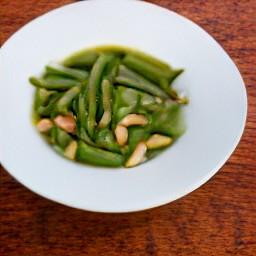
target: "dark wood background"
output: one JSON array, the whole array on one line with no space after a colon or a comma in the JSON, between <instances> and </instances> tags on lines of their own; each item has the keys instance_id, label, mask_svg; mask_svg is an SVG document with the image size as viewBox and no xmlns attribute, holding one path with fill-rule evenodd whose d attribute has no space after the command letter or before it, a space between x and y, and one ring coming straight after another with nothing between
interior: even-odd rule
<instances>
[{"instance_id":1,"label":"dark wood background","mask_svg":"<svg viewBox=\"0 0 256 256\"><path fill-rule=\"evenodd\" d=\"M167 0L151 0L151 2L177 12L197 23L213 36L225 49L237 65L244 79L247 88L249 107L246 128L240 144L227 162L213 178L199 189L181 199L161 207L141 212L125 214L105 214L82 211L63 206L47 200L33 193L18 183L1 166L1 236L0 255L4 256L79 255L183 255L256 255L256 104L256 0L239 1L233 0L227 1L217 0L213 1ZM8 0L1 0L0 12L0 41L1 45L18 29L34 18L55 8L74 1L64 0L26 0L22 1Z\"/></svg>"}]
</instances>

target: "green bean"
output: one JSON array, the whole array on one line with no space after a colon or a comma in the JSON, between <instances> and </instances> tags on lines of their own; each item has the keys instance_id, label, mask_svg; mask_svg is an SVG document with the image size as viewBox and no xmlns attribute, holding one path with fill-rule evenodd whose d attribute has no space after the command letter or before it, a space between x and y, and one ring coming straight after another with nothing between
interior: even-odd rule
<instances>
[{"instance_id":1,"label":"green bean","mask_svg":"<svg viewBox=\"0 0 256 256\"><path fill-rule=\"evenodd\" d=\"M65 66L70 67L89 67L93 66L96 61L98 57L98 53L92 50L85 50L78 52L65 59L62 64Z\"/></svg>"},{"instance_id":2,"label":"green bean","mask_svg":"<svg viewBox=\"0 0 256 256\"><path fill-rule=\"evenodd\" d=\"M115 140L115 139L112 132L108 129L106 129L99 131L99 133L97 135L96 142L99 147L104 148L108 150L114 152L119 153L121 152L121 148L120 147Z\"/></svg>"},{"instance_id":3,"label":"green bean","mask_svg":"<svg viewBox=\"0 0 256 256\"><path fill-rule=\"evenodd\" d=\"M36 109L36 111L39 115L43 117L47 117L51 116L52 113L55 112L56 106L56 102L60 99L63 94L64 93L57 93L50 95L49 102L47 106L41 106L37 108L39 109Z\"/></svg>"},{"instance_id":4,"label":"green bean","mask_svg":"<svg viewBox=\"0 0 256 256\"><path fill-rule=\"evenodd\" d=\"M126 87L122 86L118 86L118 92L120 96L119 104L119 108L123 107L127 107L127 106L131 107L135 107L138 102L139 98L138 96L139 96L141 91Z\"/></svg>"},{"instance_id":5,"label":"green bean","mask_svg":"<svg viewBox=\"0 0 256 256\"><path fill-rule=\"evenodd\" d=\"M123 108L121 104L123 103L121 99L120 101L120 105L118 109L118 111L116 117L117 122L120 122L123 118L129 114L134 113L138 113L140 109L140 100L141 96L140 94L136 94L134 100L135 101L131 101L131 104L127 106L124 107Z\"/></svg>"},{"instance_id":6,"label":"green bean","mask_svg":"<svg viewBox=\"0 0 256 256\"><path fill-rule=\"evenodd\" d=\"M118 59L114 58L113 59L113 60L107 64L104 70L104 79L102 80L107 79L110 83L111 91L113 91L113 80L116 75L118 71L118 66L120 62ZM101 120L103 116L104 112L104 108L103 104L104 98L102 91L102 85L101 88L100 93L97 94L97 100L99 104L98 105L96 117L96 121L98 124ZM106 118L107 116L105 115L104 117ZM112 99L111 100L112 102Z\"/></svg>"},{"instance_id":7,"label":"green bean","mask_svg":"<svg viewBox=\"0 0 256 256\"><path fill-rule=\"evenodd\" d=\"M147 80L140 75L132 71L123 65L120 65L119 68L118 76L115 78L116 82L117 82L126 86L130 87L146 92L164 99L168 99L168 95L160 88L156 85Z\"/></svg>"},{"instance_id":8,"label":"green bean","mask_svg":"<svg viewBox=\"0 0 256 256\"><path fill-rule=\"evenodd\" d=\"M96 97L97 95L100 82L104 69L107 63L112 60L113 57L110 55L103 54L99 56L99 57L92 68L91 74L89 79L88 86L89 105L88 110L88 125L87 123L88 128L88 132L91 137L93 137L96 123L97 104Z\"/></svg>"},{"instance_id":9,"label":"green bean","mask_svg":"<svg viewBox=\"0 0 256 256\"><path fill-rule=\"evenodd\" d=\"M156 99L157 98L147 93L134 89L121 86L118 86L120 94L120 107L127 106L134 106L139 103L140 107L149 106L157 103Z\"/></svg>"},{"instance_id":10,"label":"green bean","mask_svg":"<svg viewBox=\"0 0 256 256\"><path fill-rule=\"evenodd\" d=\"M177 92L174 88L170 87L169 89L168 87L168 94L170 95L171 99L172 99L181 104L186 104L188 103L188 99L186 97L180 98L180 97Z\"/></svg>"},{"instance_id":11,"label":"green bean","mask_svg":"<svg viewBox=\"0 0 256 256\"><path fill-rule=\"evenodd\" d=\"M85 127L86 125L86 108L84 94L81 93L78 98L78 104L77 108L78 112L77 114L77 118L79 121L82 127Z\"/></svg>"},{"instance_id":12,"label":"green bean","mask_svg":"<svg viewBox=\"0 0 256 256\"><path fill-rule=\"evenodd\" d=\"M87 84L88 83L84 83L82 87L81 88L79 96L76 99L77 116L77 120L81 123L82 127L85 127L86 125L86 121L88 113L86 111L86 103L85 96Z\"/></svg>"},{"instance_id":13,"label":"green bean","mask_svg":"<svg viewBox=\"0 0 256 256\"><path fill-rule=\"evenodd\" d=\"M57 103L57 111L62 114L66 114L68 113L68 109L69 105L71 105L73 99L77 97L80 91L80 88L78 87L73 87L71 88L63 94L63 95L59 100Z\"/></svg>"},{"instance_id":14,"label":"green bean","mask_svg":"<svg viewBox=\"0 0 256 256\"><path fill-rule=\"evenodd\" d=\"M98 102L97 109L97 110L95 118L95 125L99 123L104 113L103 104L102 105L103 99L103 98L101 94L99 94L96 98L97 104ZM98 128L98 126L94 127L97 128Z\"/></svg>"},{"instance_id":15,"label":"green bean","mask_svg":"<svg viewBox=\"0 0 256 256\"><path fill-rule=\"evenodd\" d=\"M144 93L140 91L125 87L121 86L118 86L116 92L115 92L113 108L112 121L112 128L114 128L116 123L118 123L124 117L129 114L134 113L138 113L140 106L141 102L140 98L142 97ZM147 95L151 97L153 97L148 94Z\"/></svg>"},{"instance_id":16,"label":"green bean","mask_svg":"<svg viewBox=\"0 0 256 256\"><path fill-rule=\"evenodd\" d=\"M175 100L179 99L179 96L177 92L174 88L170 87L168 90L168 93L173 100Z\"/></svg>"},{"instance_id":17,"label":"green bean","mask_svg":"<svg viewBox=\"0 0 256 256\"><path fill-rule=\"evenodd\" d=\"M48 65L46 66L46 70L47 74L52 74L67 77L79 80L80 81L84 81L89 75L89 73L87 71L79 69L70 68L63 66L55 64L56 65Z\"/></svg>"},{"instance_id":18,"label":"green bean","mask_svg":"<svg viewBox=\"0 0 256 256\"><path fill-rule=\"evenodd\" d=\"M77 125L77 134L78 138L85 142L86 143L92 146L96 146L96 144L92 141L87 132L85 128L81 126L80 122L78 120Z\"/></svg>"},{"instance_id":19,"label":"green bean","mask_svg":"<svg viewBox=\"0 0 256 256\"><path fill-rule=\"evenodd\" d=\"M177 137L181 135L184 131L185 129L184 124L182 121L181 114L182 114L181 110L181 106L177 104L174 104L170 106L159 111L155 111L152 116L153 119L152 124L151 131L155 133L161 133L168 136L173 137Z\"/></svg>"},{"instance_id":20,"label":"green bean","mask_svg":"<svg viewBox=\"0 0 256 256\"><path fill-rule=\"evenodd\" d=\"M128 148L129 148L125 155L126 158L130 156L140 141L145 141L149 138L150 134L150 132L148 128L147 127L145 128L138 126L133 126L128 128L128 135L129 133L128 140Z\"/></svg>"},{"instance_id":21,"label":"green bean","mask_svg":"<svg viewBox=\"0 0 256 256\"><path fill-rule=\"evenodd\" d=\"M173 69L172 71L171 69L171 73L169 77L169 83L172 83L180 74L184 72L184 69Z\"/></svg>"},{"instance_id":22,"label":"green bean","mask_svg":"<svg viewBox=\"0 0 256 256\"><path fill-rule=\"evenodd\" d=\"M133 70L137 72L146 77L152 81L156 83L159 83L159 79L164 78L168 79L170 74L170 68L169 71L168 71L161 69L156 66L149 63L131 54L128 54L124 57L123 62L124 64Z\"/></svg>"},{"instance_id":23,"label":"green bean","mask_svg":"<svg viewBox=\"0 0 256 256\"><path fill-rule=\"evenodd\" d=\"M136 81L129 78L119 76L115 78L116 83L124 85L128 87L137 88L135 89L141 90L143 91L151 94L165 99L169 96L166 95L166 93L156 86L152 84L151 85L149 84L144 83L141 81Z\"/></svg>"},{"instance_id":24,"label":"green bean","mask_svg":"<svg viewBox=\"0 0 256 256\"><path fill-rule=\"evenodd\" d=\"M108 46L103 46L95 47L94 49L96 52L113 53L121 56L118 57L122 58L124 55L129 53L147 62L160 68L168 71L170 68L170 66L166 63L149 55L139 51L132 48L125 48L120 46L116 46L106 45Z\"/></svg>"},{"instance_id":25,"label":"green bean","mask_svg":"<svg viewBox=\"0 0 256 256\"><path fill-rule=\"evenodd\" d=\"M142 52L135 50L132 49L126 52L129 53L133 55L135 57L147 63L160 69L164 70L168 72L171 68L168 64L162 61Z\"/></svg>"},{"instance_id":26,"label":"green bean","mask_svg":"<svg viewBox=\"0 0 256 256\"><path fill-rule=\"evenodd\" d=\"M135 110L134 106L126 106L128 107L123 107L119 108L117 113L116 116L117 123L121 121L124 117L128 115L128 114L135 113L134 108Z\"/></svg>"},{"instance_id":27,"label":"green bean","mask_svg":"<svg viewBox=\"0 0 256 256\"><path fill-rule=\"evenodd\" d=\"M119 69L120 61L119 59L113 59L113 61L109 62L106 66L105 74L104 74L106 79L108 79L112 84L114 80L114 79L117 75Z\"/></svg>"},{"instance_id":28,"label":"green bean","mask_svg":"<svg viewBox=\"0 0 256 256\"><path fill-rule=\"evenodd\" d=\"M141 81L145 82L145 83L149 82L151 84L150 82L143 77L137 73L136 73L128 68L124 65L120 64L122 65L119 65L119 67L118 72L116 76L124 77L129 78L138 82Z\"/></svg>"},{"instance_id":29,"label":"green bean","mask_svg":"<svg viewBox=\"0 0 256 256\"><path fill-rule=\"evenodd\" d=\"M36 109L37 109L41 106L43 106L47 105L48 101L49 101L50 95L57 93L54 91L49 91L42 88L36 88L35 96L34 107Z\"/></svg>"},{"instance_id":30,"label":"green bean","mask_svg":"<svg viewBox=\"0 0 256 256\"><path fill-rule=\"evenodd\" d=\"M72 101L72 111L77 118L78 114L78 97L76 98Z\"/></svg>"},{"instance_id":31,"label":"green bean","mask_svg":"<svg viewBox=\"0 0 256 256\"><path fill-rule=\"evenodd\" d=\"M107 127L109 124L111 120L112 112L112 92L112 88L109 80L105 79L102 82L101 89L102 87L102 97L104 113L98 125L99 130L100 129L103 129Z\"/></svg>"},{"instance_id":32,"label":"green bean","mask_svg":"<svg viewBox=\"0 0 256 256\"><path fill-rule=\"evenodd\" d=\"M132 54L127 54L125 58L123 59L123 63L133 70L139 73L150 80L156 83L163 89L167 92L170 85L173 80L185 70L181 69L174 70L169 67L169 69L163 69L158 66L146 61L139 57Z\"/></svg>"},{"instance_id":33,"label":"green bean","mask_svg":"<svg viewBox=\"0 0 256 256\"><path fill-rule=\"evenodd\" d=\"M36 111L40 106L44 105L43 102L44 101L41 96L40 93L41 88L36 88L34 99L34 103L33 107Z\"/></svg>"},{"instance_id":34,"label":"green bean","mask_svg":"<svg viewBox=\"0 0 256 256\"><path fill-rule=\"evenodd\" d=\"M110 54L110 53L114 55L116 55L114 56L120 58L124 57L125 53L126 53L126 49L122 48L124 47L117 46L107 45L103 45L105 46L100 46L94 47L94 50L98 53L100 54L105 53Z\"/></svg>"},{"instance_id":35,"label":"green bean","mask_svg":"<svg viewBox=\"0 0 256 256\"><path fill-rule=\"evenodd\" d=\"M62 148L65 149L73 139L72 138L69 134L60 128L56 126L51 129L51 135L52 141L53 143L58 145Z\"/></svg>"},{"instance_id":36,"label":"green bean","mask_svg":"<svg viewBox=\"0 0 256 256\"><path fill-rule=\"evenodd\" d=\"M81 83L79 81L71 79L54 76L54 77L42 79L43 78L30 77L29 80L31 84L50 90L66 90L71 88L72 87L77 86Z\"/></svg>"},{"instance_id":37,"label":"green bean","mask_svg":"<svg viewBox=\"0 0 256 256\"><path fill-rule=\"evenodd\" d=\"M114 153L101 149L90 146L81 141L78 141L78 147L76 153L76 160L90 164L95 165L108 166L113 167L117 167L121 166L124 162L124 157L116 153Z\"/></svg>"},{"instance_id":38,"label":"green bean","mask_svg":"<svg viewBox=\"0 0 256 256\"><path fill-rule=\"evenodd\" d=\"M117 122L117 115L119 107L120 97L119 92L118 94L118 89L113 88L113 110L112 110L113 112L111 122L111 128L114 132Z\"/></svg>"}]
</instances>

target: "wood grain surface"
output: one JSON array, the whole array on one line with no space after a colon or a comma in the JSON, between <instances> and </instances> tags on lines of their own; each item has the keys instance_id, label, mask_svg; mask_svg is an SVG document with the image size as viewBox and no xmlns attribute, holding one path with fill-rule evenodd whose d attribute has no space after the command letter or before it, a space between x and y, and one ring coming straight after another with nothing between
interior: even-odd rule
<instances>
[{"instance_id":1,"label":"wood grain surface","mask_svg":"<svg viewBox=\"0 0 256 256\"><path fill-rule=\"evenodd\" d=\"M81 211L60 205L43 198L33 193L16 181L1 166L1 220L0 255L4 256L79 255L158 255L256 255L256 101L256 0L226 1L217 0L213 1L167 0L153 0L148 1L179 13L197 23L214 37L218 41L231 57L239 69L244 79L247 90L249 107L246 128L240 144L227 162L213 178L200 188L179 200L157 208L141 212L125 214L104 214ZM26 0L22 1L8 0L1 0L0 12L0 39L1 45L16 31L32 19L55 8L71 2L67 0Z\"/></svg>"}]
</instances>

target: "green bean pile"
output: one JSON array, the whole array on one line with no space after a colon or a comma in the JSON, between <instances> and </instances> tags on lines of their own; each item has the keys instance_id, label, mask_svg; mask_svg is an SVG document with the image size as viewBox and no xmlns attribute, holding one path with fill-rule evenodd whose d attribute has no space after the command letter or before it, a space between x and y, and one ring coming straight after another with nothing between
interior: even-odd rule
<instances>
[{"instance_id":1,"label":"green bean pile","mask_svg":"<svg viewBox=\"0 0 256 256\"><path fill-rule=\"evenodd\" d=\"M165 63L141 52L132 49L114 46L105 46L83 50L72 55L59 64L50 64L46 66L44 74L40 77L30 77L29 82L36 87L33 111L34 121L39 131L53 147L56 151L71 160L99 166L120 167L118 166L132 167L154 157L171 144L185 131L180 117L182 105L187 103L187 99L179 96L172 86L172 82L182 73L183 69L174 69Z\"/></svg>"}]
</instances>

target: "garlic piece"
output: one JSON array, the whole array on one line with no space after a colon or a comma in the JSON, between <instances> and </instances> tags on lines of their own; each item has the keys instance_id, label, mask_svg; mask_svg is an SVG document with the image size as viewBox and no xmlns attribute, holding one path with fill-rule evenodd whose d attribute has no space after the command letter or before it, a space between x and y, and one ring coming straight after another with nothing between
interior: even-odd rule
<instances>
[{"instance_id":1,"label":"garlic piece","mask_svg":"<svg viewBox=\"0 0 256 256\"><path fill-rule=\"evenodd\" d=\"M132 167L138 165L144 158L145 152L146 154L147 147L145 143L143 142L139 142L137 146L125 164L125 167Z\"/></svg>"},{"instance_id":2,"label":"garlic piece","mask_svg":"<svg viewBox=\"0 0 256 256\"><path fill-rule=\"evenodd\" d=\"M37 127L38 131L41 132L46 132L50 130L50 128L54 127L53 126L53 122L49 119L42 119L38 122Z\"/></svg>"},{"instance_id":3,"label":"garlic piece","mask_svg":"<svg viewBox=\"0 0 256 256\"><path fill-rule=\"evenodd\" d=\"M66 116L58 115L59 116L55 117L54 122L55 124L64 130L69 133L75 133L76 129L76 121L74 117L70 115Z\"/></svg>"},{"instance_id":4,"label":"garlic piece","mask_svg":"<svg viewBox=\"0 0 256 256\"><path fill-rule=\"evenodd\" d=\"M70 158L68 159L74 160L76 153L76 152L78 145L76 141L74 139L71 143L70 141L70 144L66 147L64 155L66 156L64 157Z\"/></svg>"},{"instance_id":5,"label":"garlic piece","mask_svg":"<svg viewBox=\"0 0 256 256\"><path fill-rule=\"evenodd\" d=\"M126 143L128 139L128 132L127 128L121 125L118 125L115 130L115 134L117 142L120 146L124 146Z\"/></svg>"},{"instance_id":6,"label":"garlic piece","mask_svg":"<svg viewBox=\"0 0 256 256\"><path fill-rule=\"evenodd\" d=\"M158 134L155 134L153 135L147 140L146 145L148 149L154 149L167 146L171 144L173 141L174 140L170 137Z\"/></svg>"},{"instance_id":7,"label":"garlic piece","mask_svg":"<svg viewBox=\"0 0 256 256\"><path fill-rule=\"evenodd\" d=\"M147 118L143 115L137 114L130 114L126 116L121 120L122 121L118 124L126 127L133 125L140 125L145 126L148 122Z\"/></svg>"}]
</instances>

